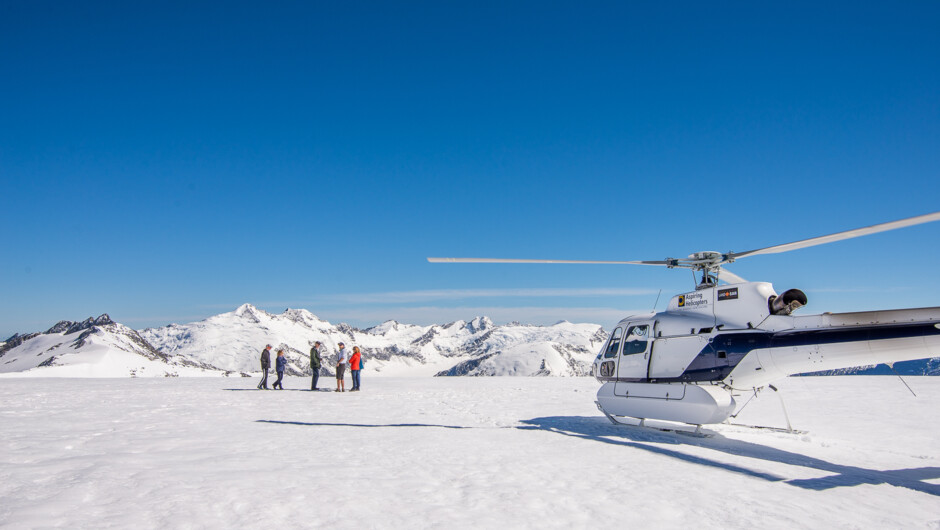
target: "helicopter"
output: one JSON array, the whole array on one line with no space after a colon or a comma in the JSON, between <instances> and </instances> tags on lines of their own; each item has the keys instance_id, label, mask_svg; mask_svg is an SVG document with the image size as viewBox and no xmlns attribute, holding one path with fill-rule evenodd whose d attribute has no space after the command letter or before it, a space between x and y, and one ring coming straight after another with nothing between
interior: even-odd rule
<instances>
[{"instance_id":1,"label":"helicopter","mask_svg":"<svg viewBox=\"0 0 940 530\"><path fill-rule=\"evenodd\" d=\"M649 265L691 270L702 277L695 290L673 296L665 311L630 315L618 322L592 364L592 373L601 384L595 404L613 423L625 423L624 419L669 421L699 426L726 422L738 408L735 396L757 392L776 380L795 374L848 368L940 356L940 307L919 308L796 316L792 314L809 303L805 292L793 288L778 294L770 282L749 282L723 267L745 257L781 253L940 220L937 212L743 252L698 251L686 257L651 261L600 261L468 258L427 258L430 263L544 263Z\"/></svg>"}]
</instances>

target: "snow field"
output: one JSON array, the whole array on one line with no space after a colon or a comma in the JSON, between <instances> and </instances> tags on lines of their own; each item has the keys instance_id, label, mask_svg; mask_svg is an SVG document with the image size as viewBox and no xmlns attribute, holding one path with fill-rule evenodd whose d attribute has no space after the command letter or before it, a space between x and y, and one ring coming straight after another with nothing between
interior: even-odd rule
<instances>
[{"instance_id":1,"label":"snow field","mask_svg":"<svg viewBox=\"0 0 940 530\"><path fill-rule=\"evenodd\" d=\"M284 391L256 391L257 379L3 379L0 384L0 526L7 528L97 527L252 528L268 527L465 528L560 528L610 525L651 528L936 528L940 523L940 454L938 450L940 379L907 377L917 399L894 377L786 378L779 386L793 425L809 433L791 434L721 425L709 427L711 438L611 425L592 404L598 383L590 378L363 378L362 393L309 392L309 378L287 378ZM778 396L765 390L734 421L785 426ZM321 377L321 388L333 388L335 380Z\"/></svg>"}]
</instances>

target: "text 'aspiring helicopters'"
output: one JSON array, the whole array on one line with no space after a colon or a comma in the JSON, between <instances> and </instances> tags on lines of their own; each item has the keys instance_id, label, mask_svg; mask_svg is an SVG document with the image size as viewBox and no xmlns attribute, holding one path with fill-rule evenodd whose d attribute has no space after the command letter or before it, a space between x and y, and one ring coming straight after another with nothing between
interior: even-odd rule
<instances>
[{"instance_id":1,"label":"text 'aspiring helicopters'","mask_svg":"<svg viewBox=\"0 0 940 530\"><path fill-rule=\"evenodd\" d=\"M697 252L686 258L668 258L658 261L594 261L464 258L427 258L431 263L549 263L654 265L700 271L702 278L695 291L673 296L665 312L630 315L619 322L594 362L593 373L603 384L597 392L597 406L614 422L617 417L664 420L698 425L720 423L735 413L735 394L759 389L788 375L940 356L940 307L796 316L791 313L808 303L806 295L796 288L777 294L770 282L749 282L721 267L744 257L785 252L939 220L940 212L934 213L745 252Z\"/></svg>"}]
</instances>

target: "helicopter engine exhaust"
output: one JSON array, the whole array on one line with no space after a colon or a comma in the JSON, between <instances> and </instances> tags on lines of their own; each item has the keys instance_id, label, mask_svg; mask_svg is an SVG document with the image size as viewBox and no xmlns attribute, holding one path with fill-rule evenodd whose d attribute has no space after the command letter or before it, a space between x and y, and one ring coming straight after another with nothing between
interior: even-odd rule
<instances>
[{"instance_id":1,"label":"helicopter engine exhaust","mask_svg":"<svg viewBox=\"0 0 940 530\"><path fill-rule=\"evenodd\" d=\"M806 305L808 301L807 296L800 289L791 289L778 296L771 296L768 302L770 312L774 315L789 315L798 309Z\"/></svg>"}]
</instances>

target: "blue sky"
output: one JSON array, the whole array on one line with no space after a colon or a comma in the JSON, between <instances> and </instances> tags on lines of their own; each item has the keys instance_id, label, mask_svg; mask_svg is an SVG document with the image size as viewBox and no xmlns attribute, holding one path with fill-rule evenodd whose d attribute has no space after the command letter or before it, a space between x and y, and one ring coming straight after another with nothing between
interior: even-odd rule
<instances>
[{"instance_id":1,"label":"blue sky","mask_svg":"<svg viewBox=\"0 0 940 530\"><path fill-rule=\"evenodd\" d=\"M0 8L0 236L0 336L45 329L60 319L76 320L103 313L137 329L205 318L249 302L272 312L305 307L325 319L366 326L390 319L424 324L488 314L495 320L550 323L563 319L609 325L632 310L646 310L693 286L689 273L649 267L565 265L434 265L426 256L625 260L680 257L699 250L742 251L940 210L940 4L933 2L796 2L767 6L752 3L524 2L79 2L9 1ZM811 312L937 305L940 222L784 254L749 258L731 267L741 277L806 290Z\"/></svg>"}]
</instances>

